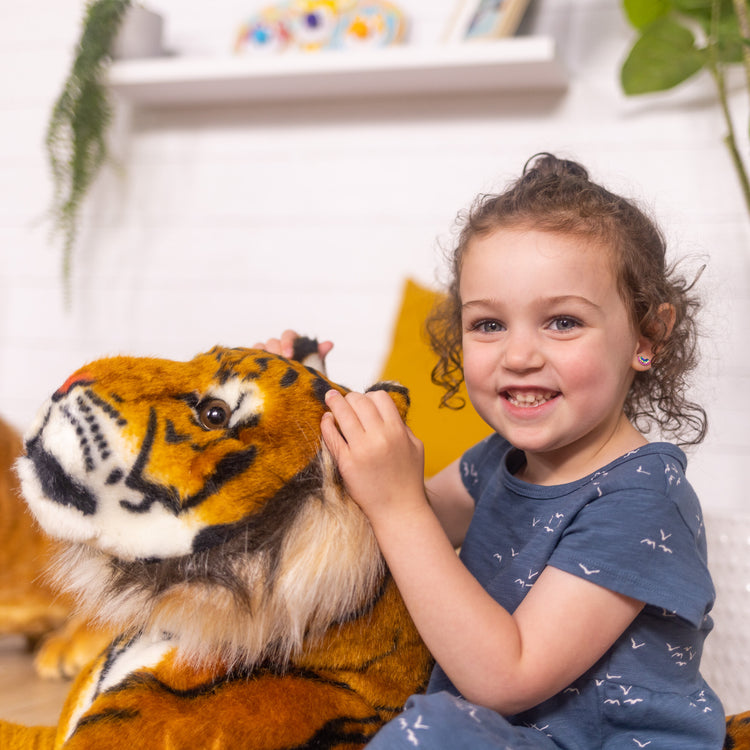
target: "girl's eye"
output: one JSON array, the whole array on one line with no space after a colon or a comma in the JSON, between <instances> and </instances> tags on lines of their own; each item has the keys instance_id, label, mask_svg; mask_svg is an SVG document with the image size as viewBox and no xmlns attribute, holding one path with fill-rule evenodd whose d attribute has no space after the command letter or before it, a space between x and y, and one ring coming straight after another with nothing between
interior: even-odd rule
<instances>
[{"instance_id":1,"label":"girl's eye","mask_svg":"<svg viewBox=\"0 0 750 750\"><path fill-rule=\"evenodd\" d=\"M229 422L231 415L231 410L228 404L219 399L211 399L204 404L199 406L198 416L203 427L209 430L225 428Z\"/></svg>"},{"instance_id":2,"label":"girl's eye","mask_svg":"<svg viewBox=\"0 0 750 750\"><path fill-rule=\"evenodd\" d=\"M476 323L471 327L475 330L484 333L496 333L502 331L503 327L501 323L495 320L483 320Z\"/></svg>"},{"instance_id":3,"label":"girl's eye","mask_svg":"<svg viewBox=\"0 0 750 750\"><path fill-rule=\"evenodd\" d=\"M581 322L574 318L565 316L560 316L553 319L550 324L550 328L557 331L569 331L581 326Z\"/></svg>"}]
</instances>

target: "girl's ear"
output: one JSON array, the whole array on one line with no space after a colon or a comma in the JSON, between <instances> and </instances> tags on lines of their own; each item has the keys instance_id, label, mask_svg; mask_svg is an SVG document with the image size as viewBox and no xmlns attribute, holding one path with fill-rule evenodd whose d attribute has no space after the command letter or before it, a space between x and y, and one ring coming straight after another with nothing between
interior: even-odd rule
<instances>
[{"instance_id":1,"label":"girl's ear","mask_svg":"<svg viewBox=\"0 0 750 750\"><path fill-rule=\"evenodd\" d=\"M669 303L663 303L658 308L655 316L645 327L638 339L633 359L633 368L639 371L646 371L651 368L654 358L671 334L676 318L676 311L673 305Z\"/></svg>"}]
</instances>

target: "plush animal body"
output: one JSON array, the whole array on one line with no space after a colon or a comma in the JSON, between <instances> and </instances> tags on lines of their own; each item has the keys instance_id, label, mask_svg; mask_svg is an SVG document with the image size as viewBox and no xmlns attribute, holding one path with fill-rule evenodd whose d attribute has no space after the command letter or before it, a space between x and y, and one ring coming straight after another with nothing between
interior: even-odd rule
<instances>
[{"instance_id":1,"label":"plush animal body","mask_svg":"<svg viewBox=\"0 0 750 750\"><path fill-rule=\"evenodd\" d=\"M379 552L369 522L345 490L319 434L326 390L344 390L313 368L259 350L216 348L187 362L121 357L98 360L76 372L51 398L26 436L26 455L18 464L25 498L43 530L65 543L53 565L56 583L76 597L83 616L120 631L118 637L75 679L57 727L31 728L0 722L0 745L4 750L124 748L211 749L359 748L425 684L432 664ZM409 396L399 385L379 384L390 393L404 414Z\"/></svg>"},{"instance_id":2,"label":"plush animal body","mask_svg":"<svg viewBox=\"0 0 750 750\"><path fill-rule=\"evenodd\" d=\"M43 579L43 572L55 543L39 530L23 503L13 465L23 453L21 436L5 420L0 420L0 635L24 635L32 646L49 631L61 625L69 615L71 607L70 603L56 596L53 590Z\"/></svg>"},{"instance_id":3,"label":"plush animal body","mask_svg":"<svg viewBox=\"0 0 750 750\"><path fill-rule=\"evenodd\" d=\"M81 617L71 616L74 606L71 597L56 593L43 574L58 543L42 532L34 521L21 497L17 476L13 466L23 452L22 438L5 420L0 420L0 635L23 635L30 649L36 649L35 662L37 673L45 677L74 676L111 638L111 634L92 627Z\"/></svg>"}]
</instances>

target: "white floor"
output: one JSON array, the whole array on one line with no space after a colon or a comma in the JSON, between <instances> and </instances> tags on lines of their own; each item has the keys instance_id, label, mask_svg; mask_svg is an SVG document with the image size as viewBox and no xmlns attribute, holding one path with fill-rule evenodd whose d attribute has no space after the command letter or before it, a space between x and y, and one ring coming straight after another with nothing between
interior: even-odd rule
<instances>
[{"instance_id":1,"label":"white floor","mask_svg":"<svg viewBox=\"0 0 750 750\"><path fill-rule=\"evenodd\" d=\"M0 719L28 725L56 725L63 701L71 685L70 681L59 681L41 680L35 675L31 655L25 650L23 639L10 637L1 637L0 642Z\"/></svg>"}]
</instances>

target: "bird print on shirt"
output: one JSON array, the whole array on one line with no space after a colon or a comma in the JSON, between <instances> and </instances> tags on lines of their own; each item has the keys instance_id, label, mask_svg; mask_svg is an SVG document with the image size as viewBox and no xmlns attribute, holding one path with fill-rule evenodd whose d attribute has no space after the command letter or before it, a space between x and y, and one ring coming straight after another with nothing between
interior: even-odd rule
<instances>
[{"instance_id":1,"label":"bird print on shirt","mask_svg":"<svg viewBox=\"0 0 750 750\"><path fill-rule=\"evenodd\" d=\"M634 693L634 686L632 685L617 684L616 686L622 695L619 697L610 697L603 700L603 705L619 706L617 707L635 706L645 702L645 698ZM604 686L605 680L595 680L598 687ZM620 677L619 675L607 675L607 680L616 679ZM635 691L639 691L636 686Z\"/></svg>"},{"instance_id":2,"label":"bird print on shirt","mask_svg":"<svg viewBox=\"0 0 750 750\"><path fill-rule=\"evenodd\" d=\"M529 728L533 729L543 734L549 738L553 738L553 735L547 731L549 729L549 725L540 726L534 723L528 723L524 724Z\"/></svg>"},{"instance_id":3,"label":"bird print on shirt","mask_svg":"<svg viewBox=\"0 0 750 750\"><path fill-rule=\"evenodd\" d=\"M653 535L657 538L651 538L647 537L641 540L640 544L645 545L656 551L660 551L666 554L673 554L673 549L669 547L666 543L672 535L671 533L666 533L663 529L659 529L659 535Z\"/></svg>"},{"instance_id":4,"label":"bird print on shirt","mask_svg":"<svg viewBox=\"0 0 750 750\"><path fill-rule=\"evenodd\" d=\"M667 480L668 486L679 486L681 483L681 469L677 464L667 463L665 467L665 473Z\"/></svg>"},{"instance_id":5,"label":"bird print on shirt","mask_svg":"<svg viewBox=\"0 0 750 750\"><path fill-rule=\"evenodd\" d=\"M466 484L470 480L472 485L475 485L479 479L477 470L474 464L466 461L462 461L461 465L462 473Z\"/></svg>"},{"instance_id":6,"label":"bird print on shirt","mask_svg":"<svg viewBox=\"0 0 750 750\"><path fill-rule=\"evenodd\" d=\"M604 478L608 475L608 471L600 470L593 474L591 478L591 481L593 485L597 490L598 497L602 497L603 493L601 487L601 483L600 479Z\"/></svg>"},{"instance_id":7,"label":"bird print on shirt","mask_svg":"<svg viewBox=\"0 0 750 750\"><path fill-rule=\"evenodd\" d=\"M601 572L600 569L590 569L586 567L583 563L579 563L579 566L585 574L587 576L591 576Z\"/></svg>"},{"instance_id":8,"label":"bird print on shirt","mask_svg":"<svg viewBox=\"0 0 750 750\"><path fill-rule=\"evenodd\" d=\"M550 516L550 518L546 521L541 517L533 516L531 523L532 528L536 528L539 527L543 529L545 533L553 533L558 530L563 523L565 518L565 514L557 512Z\"/></svg>"},{"instance_id":9,"label":"bird print on shirt","mask_svg":"<svg viewBox=\"0 0 750 750\"><path fill-rule=\"evenodd\" d=\"M406 719L402 717L399 718L399 728L406 734L406 738L409 743L416 747L420 745L419 739L416 733L419 730L425 730L429 729L429 726L423 723L422 715L419 715L411 726Z\"/></svg>"},{"instance_id":10,"label":"bird print on shirt","mask_svg":"<svg viewBox=\"0 0 750 750\"><path fill-rule=\"evenodd\" d=\"M519 577L514 582L524 588L531 588L533 585L540 571L529 570L528 576L525 580Z\"/></svg>"},{"instance_id":11,"label":"bird print on shirt","mask_svg":"<svg viewBox=\"0 0 750 750\"><path fill-rule=\"evenodd\" d=\"M675 665L681 667L687 666L695 657L696 655L695 647L690 645L684 646L678 645L674 646L669 643L665 643L670 658Z\"/></svg>"},{"instance_id":12,"label":"bird print on shirt","mask_svg":"<svg viewBox=\"0 0 750 750\"><path fill-rule=\"evenodd\" d=\"M713 709L707 705L708 700L705 694L705 690L701 690L698 694L698 696L695 700L690 702L691 707L699 709L703 713L711 713ZM704 704L699 706L698 704Z\"/></svg>"}]
</instances>

